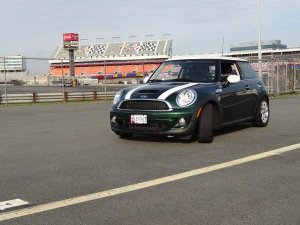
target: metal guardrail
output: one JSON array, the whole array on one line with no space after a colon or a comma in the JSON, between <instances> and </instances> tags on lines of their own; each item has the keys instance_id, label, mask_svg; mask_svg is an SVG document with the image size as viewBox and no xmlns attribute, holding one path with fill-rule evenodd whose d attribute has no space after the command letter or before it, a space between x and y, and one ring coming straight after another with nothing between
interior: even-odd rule
<instances>
[{"instance_id":1,"label":"metal guardrail","mask_svg":"<svg viewBox=\"0 0 300 225\"><path fill-rule=\"evenodd\" d=\"M6 104L27 103L37 103L58 102L62 102L83 101L106 100L112 100L116 92L101 92L93 91L91 92L75 92L53 93L41 93L19 94L9 94L5 95L5 94L0 95L0 104Z\"/></svg>"}]
</instances>

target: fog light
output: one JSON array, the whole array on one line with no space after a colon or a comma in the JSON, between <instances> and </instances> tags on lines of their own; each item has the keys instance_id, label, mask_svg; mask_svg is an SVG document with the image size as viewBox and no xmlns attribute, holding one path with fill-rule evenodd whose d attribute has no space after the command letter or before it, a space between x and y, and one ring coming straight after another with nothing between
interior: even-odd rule
<instances>
[{"instance_id":1,"label":"fog light","mask_svg":"<svg viewBox=\"0 0 300 225\"><path fill-rule=\"evenodd\" d=\"M186 122L184 118L180 118L178 122L178 124L182 127L184 127L186 124Z\"/></svg>"},{"instance_id":2,"label":"fog light","mask_svg":"<svg viewBox=\"0 0 300 225\"><path fill-rule=\"evenodd\" d=\"M114 125L116 122L116 116L114 116L111 118L111 121Z\"/></svg>"}]
</instances>

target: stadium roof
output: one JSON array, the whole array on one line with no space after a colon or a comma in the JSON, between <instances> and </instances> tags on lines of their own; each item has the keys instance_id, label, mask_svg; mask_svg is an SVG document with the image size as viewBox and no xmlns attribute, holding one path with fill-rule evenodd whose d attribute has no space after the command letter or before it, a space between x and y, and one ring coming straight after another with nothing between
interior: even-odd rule
<instances>
[{"instance_id":1,"label":"stadium roof","mask_svg":"<svg viewBox=\"0 0 300 225\"><path fill-rule=\"evenodd\" d=\"M81 45L78 50L75 51L75 62L105 61L119 61L157 59L166 59L170 57L172 52L172 39L162 40L136 41L105 43L89 44ZM69 53L62 46L58 46L54 53L52 57L53 60L50 60L50 63L57 63L69 59Z\"/></svg>"}]
</instances>

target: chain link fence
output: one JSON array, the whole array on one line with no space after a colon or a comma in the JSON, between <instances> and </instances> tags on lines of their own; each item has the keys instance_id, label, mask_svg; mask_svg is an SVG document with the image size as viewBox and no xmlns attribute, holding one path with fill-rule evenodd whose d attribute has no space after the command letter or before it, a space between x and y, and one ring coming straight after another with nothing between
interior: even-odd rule
<instances>
[{"instance_id":1,"label":"chain link fence","mask_svg":"<svg viewBox=\"0 0 300 225\"><path fill-rule=\"evenodd\" d=\"M269 60L262 60L261 65L262 63L262 78L265 84L269 94L274 95L293 92L300 92L300 59L271 59ZM259 64L258 60L249 60L254 70L259 71Z\"/></svg>"}]
</instances>

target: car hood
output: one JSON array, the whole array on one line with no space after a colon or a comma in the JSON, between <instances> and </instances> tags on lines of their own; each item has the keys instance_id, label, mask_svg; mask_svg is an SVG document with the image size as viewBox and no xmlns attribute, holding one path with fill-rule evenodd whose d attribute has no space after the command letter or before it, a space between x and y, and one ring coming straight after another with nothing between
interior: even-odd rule
<instances>
[{"instance_id":1,"label":"car hood","mask_svg":"<svg viewBox=\"0 0 300 225\"><path fill-rule=\"evenodd\" d=\"M206 89L204 88L213 85L211 84L200 83L188 82L159 82L155 83L150 83L136 87L134 87L128 90L125 96L125 99L157 99L164 100L168 98L171 95L182 90L190 88L193 89Z\"/></svg>"}]
</instances>

